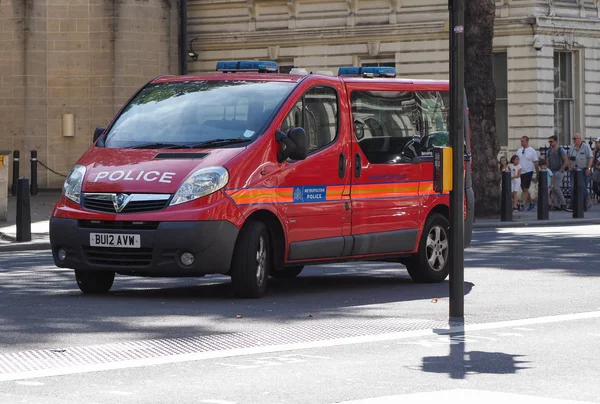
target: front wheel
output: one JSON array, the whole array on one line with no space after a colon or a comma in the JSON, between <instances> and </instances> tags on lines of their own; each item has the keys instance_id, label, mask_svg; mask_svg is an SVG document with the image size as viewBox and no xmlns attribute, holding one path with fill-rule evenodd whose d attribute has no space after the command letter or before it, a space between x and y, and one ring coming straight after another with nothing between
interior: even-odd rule
<instances>
[{"instance_id":1,"label":"front wheel","mask_svg":"<svg viewBox=\"0 0 600 404\"><path fill-rule=\"evenodd\" d=\"M107 293L111 288L113 284L115 273L108 271L87 271L75 270L75 275L78 287L84 294L96 294Z\"/></svg>"},{"instance_id":2,"label":"front wheel","mask_svg":"<svg viewBox=\"0 0 600 404\"><path fill-rule=\"evenodd\" d=\"M258 221L254 221L246 224L240 233L234 252L231 272L232 282L235 294L239 297L248 298L258 298L264 295L267 287L267 283L272 260L271 244L269 232L264 223Z\"/></svg>"},{"instance_id":3,"label":"front wheel","mask_svg":"<svg viewBox=\"0 0 600 404\"><path fill-rule=\"evenodd\" d=\"M440 214L434 212L427 220L425 224L419 245L419 252L406 261L406 266L409 274L415 282L424 283L434 283L441 282L448 277L450 252L449 243L449 223L447 218Z\"/></svg>"}]
</instances>

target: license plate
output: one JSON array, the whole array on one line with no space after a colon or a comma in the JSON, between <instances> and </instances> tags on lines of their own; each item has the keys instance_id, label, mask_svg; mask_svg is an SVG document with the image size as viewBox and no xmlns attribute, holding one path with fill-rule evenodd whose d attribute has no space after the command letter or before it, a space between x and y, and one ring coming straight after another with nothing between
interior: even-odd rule
<instances>
[{"instance_id":1,"label":"license plate","mask_svg":"<svg viewBox=\"0 0 600 404\"><path fill-rule=\"evenodd\" d=\"M121 234L99 233L90 233L90 246L101 247L135 248L141 248L140 238L140 234Z\"/></svg>"}]
</instances>

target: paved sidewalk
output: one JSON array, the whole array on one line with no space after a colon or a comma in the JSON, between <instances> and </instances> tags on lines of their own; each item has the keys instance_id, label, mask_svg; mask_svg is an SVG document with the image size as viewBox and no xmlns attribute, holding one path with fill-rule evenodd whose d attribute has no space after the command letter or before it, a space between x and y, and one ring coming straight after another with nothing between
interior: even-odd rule
<instances>
[{"instance_id":1,"label":"paved sidewalk","mask_svg":"<svg viewBox=\"0 0 600 404\"><path fill-rule=\"evenodd\" d=\"M51 216L53 207L60 197L62 191L58 190L40 190L38 196L30 196L31 216L32 224L31 228L32 236L32 242L16 243L16 197L9 196L8 207L8 221L0 221L0 252L5 251L16 251L46 249L50 249L49 238L49 219Z\"/></svg>"},{"instance_id":2,"label":"paved sidewalk","mask_svg":"<svg viewBox=\"0 0 600 404\"><path fill-rule=\"evenodd\" d=\"M591 208L584 212L584 219L573 219L573 212L557 211L549 211L549 220L537 220L537 207L532 211L521 211L519 212L513 211L513 221L509 222L502 222L499 215L493 218L475 218L474 228L489 228L512 227L521 227L526 226L530 227L547 226L582 225L583 224L600 224L600 204L593 204Z\"/></svg>"},{"instance_id":3,"label":"paved sidewalk","mask_svg":"<svg viewBox=\"0 0 600 404\"><path fill-rule=\"evenodd\" d=\"M60 197L60 190L40 191L39 195L31 197L32 235L32 242L16 243L16 197L9 197L8 221L0 223L0 251L20 251L46 249L50 249L49 238L49 220L55 203ZM474 225L475 229L510 227L522 227L578 225L583 224L600 224L600 204L594 204L585 214L583 219L572 219L572 212L550 212L550 220L544 221L537 220L537 210L531 211L513 212L513 222L501 222L499 216L494 218L476 218Z\"/></svg>"}]
</instances>

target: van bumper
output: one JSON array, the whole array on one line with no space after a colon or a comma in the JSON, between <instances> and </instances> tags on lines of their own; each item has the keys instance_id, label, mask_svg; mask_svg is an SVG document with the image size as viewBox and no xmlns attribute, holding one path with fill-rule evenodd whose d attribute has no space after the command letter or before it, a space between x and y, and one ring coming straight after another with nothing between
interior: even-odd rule
<instances>
[{"instance_id":1,"label":"van bumper","mask_svg":"<svg viewBox=\"0 0 600 404\"><path fill-rule=\"evenodd\" d=\"M50 223L50 241L55 264L59 267L95 271L110 271L127 275L171 277L202 276L206 274L228 274L239 229L229 221L159 222L94 222L82 220L59 218L51 218ZM90 233L101 233L135 235L140 235L140 248L90 247ZM180 256L186 252L192 253L195 259L192 265L186 266L181 263ZM66 257L62 262L57 255L60 248L66 252Z\"/></svg>"}]
</instances>

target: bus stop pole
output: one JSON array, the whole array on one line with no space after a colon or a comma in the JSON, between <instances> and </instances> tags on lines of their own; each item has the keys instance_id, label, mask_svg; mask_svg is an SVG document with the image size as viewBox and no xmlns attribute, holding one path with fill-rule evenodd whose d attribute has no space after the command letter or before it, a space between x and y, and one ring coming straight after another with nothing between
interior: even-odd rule
<instances>
[{"instance_id":1,"label":"bus stop pole","mask_svg":"<svg viewBox=\"0 0 600 404\"><path fill-rule=\"evenodd\" d=\"M450 193L450 246L449 281L449 310L450 318L464 319L464 135L465 131L464 110L464 0L449 0L450 34L450 126L452 153L452 189Z\"/></svg>"}]
</instances>

